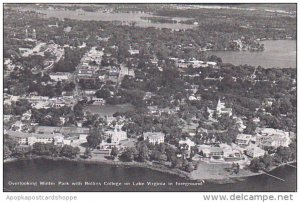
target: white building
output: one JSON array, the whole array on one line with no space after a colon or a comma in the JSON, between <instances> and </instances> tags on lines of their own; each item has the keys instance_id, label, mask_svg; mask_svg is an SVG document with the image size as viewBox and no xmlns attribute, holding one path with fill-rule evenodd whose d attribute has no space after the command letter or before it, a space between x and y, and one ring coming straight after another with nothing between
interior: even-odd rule
<instances>
[{"instance_id":1,"label":"white building","mask_svg":"<svg viewBox=\"0 0 300 202\"><path fill-rule=\"evenodd\" d=\"M31 103L33 103L46 102L50 99L49 98L48 96L30 96L25 98Z\"/></svg>"},{"instance_id":2,"label":"white building","mask_svg":"<svg viewBox=\"0 0 300 202\"><path fill-rule=\"evenodd\" d=\"M80 134L79 136L79 140L81 143L86 142L87 142L87 136L89 135L85 134Z\"/></svg>"},{"instance_id":3,"label":"white building","mask_svg":"<svg viewBox=\"0 0 300 202\"><path fill-rule=\"evenodd\" d=\"M139 50L129 50L127 51L131 54L129 55L138 55L139 54Z\"/></svg>"},{"instance_id":4,"label":"white building","mask_svg":"<svg viewBox=\"0 0 300 202\"><path fill-rule=\"evenodd\" d=\"M64 137L61 134L57 133L42 134L36 133L27 133L16 131L8 131L8 135L14 138L19 144L24 145L33 145L33 144L38 142L43 143L56 143L55 140L59 141L60 142L62 137Z\"/></svg>"},{"instance_id":5,"label":"white building","mask_svg":"<svg viewBox=\"0 0 300 202\"><path fill-rule=\"evenodd\" d=\"M113 147L119 148L118 147L116 143L109 143L102 141L97 148L98 150L97 154L98 153L105 154L105 155L109 155L111 154L111 150L113 149Z\"/></svg>"},{"instance_id":6,"label":"white building","mask_svg":"<svg viewBox=\"0 0 300 202\"><path fill-rule=\"evenodd\" d=\"M252 147L247 148L246 153L247 155L253 158L257 158L261 156L264 156L265 152L266 151L256 146L252 146Z\"/></svg>"},{"instance_id":7,"label":"white building","mask_svg":"<svg viewBox=\"0 0 300 202\"><path fill-rule=\"evenodd\" d=\"M196 146L195 145L195 143L189 139L185 139L187 140L181 140L180 139L179 144L182 149L183 147L190 151L192 147Z\"/></svg>"},{"instance_id":8,"label":"white building","mask_svg":"<svg viewBox=\"0 0 300 202\"><path fill-rule=\"evenodd\" d=\"M158 143L156 144L164 143L164 134L160 132L147 132L143 134L144 140L147 140L148 139L150 143L154 144Z\"/></svg>"},{"instance_id":9,"label":"white building","mask_svg":"<svg viewBox=\"0 0 300 202\"><path fill-rule=\"evenodd\" d=\"M64 81L69 79L70 77L70 73L56 72L58 73L53 73L49 74L50 78L55 81Z\"/></svg>"},{"instance_id":10,"label":"white building","mask_svg":"<svg viewBox=\"0 0 300 202\"><path fill-rule=\"evenodd\" d=\"M120 141L128 139L127 138L127 133L121 129L122 127L122 125L116 125L114 129L115 130L109 130L104 132L104 136L106 139L111 138L111 143L114 143L119 144Z\"/></svg>"},{"instance_id":11,"label":"white building","mask_svg":"<svg viewBox=\"0 0 300 202\"><path fill-rule=\"evenodd\" d=\"M216 109L217 115L220 116L223 114L229 114L227 115L232 116L232 108L226 108L225 103L221 102L219 98L218 103Z\"/></svg>"},{"instance_id":12,"label":"white building","mask_svg":"<svg viewBox=\"0 0 300 202\"><path fill-rule=\"evenodd\" d=\"M223 158L224 152L222 148L221 147L217 147L208 145L199 145L198 148L198 152L203 155L202 156L207 158L214 157L218 157Z\"/></svg>"},{"instance_id":13,"label":"white building","mask_svg":"<svg viewBox=\"0 0 300 202\"><path fill-rule=\"evenodd\" d=\"M92 97L94 98L92 98L93 104L94 105L103 105L107 102L102 98Z\"/></svg>"},{"instance_id":14,"label":"white building","mask_svg":"<svg viewBox=\"0 0 300 202\"><path fill-rule=\"evenodd\" d=\"M269 147L274 147L276 148L280 146L287 147L288 147L291 141L289 135L289 133L282 130L275 129L271 128L266 128L262 129L257 129L258 133L256 136L256 144L262 148Z\"/></svg>"},{"instance_id":15,"label":"white building","mask_svg":"<svg viewBox=\"0 0 300 202\"><path fill-rule=\"evenodd\" d=\"M237 145L241 146L245 146L249 145L250 142L252 138L252 135L246 134L238 134L236 138L236 141L235 141Z\"/></svg>"}]
</instances>

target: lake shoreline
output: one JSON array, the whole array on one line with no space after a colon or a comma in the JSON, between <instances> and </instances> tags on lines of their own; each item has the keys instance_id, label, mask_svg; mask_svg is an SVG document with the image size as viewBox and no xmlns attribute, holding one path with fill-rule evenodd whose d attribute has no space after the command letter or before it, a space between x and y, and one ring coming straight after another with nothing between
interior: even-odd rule
<instances>
[{"instance_id":1,"label":"lake shoreline","mask_svg":"<svg viewBox=\"0 0 300 202\"><path fill-rule=\"evenodd\" d=\"M65 161L83 163L88 164L110 165L119 167L120 166L131 168L132 167L144 168L156 171L163 173L167 173L172 175L176 175L183 178L195 181L216 183L217 184L222 184L233 183L244 180L246 178L250 177L264 174L264 172L253 172L242 175L236 174L238 175L227 177L229 176L224 176L221 178L217 178L208 174L205 174L205 177L201 179L192 177L190 173L177 169L171 169L163 165L154 165L149 163L133 162L126 162L109 160L87 159L83 159L79 157L72 159L61 157L37 156L32 156L25 158L21 159L15 158L5 159L2 163L6 163L18 161L24 161L28 160L43 159L55 161ZM281 164L282 165L272 167L268 172L275 170L275 169L291 163L295 163L297 161L292 161L294 162L289 162Z\"/></svg>"}]
</instances>

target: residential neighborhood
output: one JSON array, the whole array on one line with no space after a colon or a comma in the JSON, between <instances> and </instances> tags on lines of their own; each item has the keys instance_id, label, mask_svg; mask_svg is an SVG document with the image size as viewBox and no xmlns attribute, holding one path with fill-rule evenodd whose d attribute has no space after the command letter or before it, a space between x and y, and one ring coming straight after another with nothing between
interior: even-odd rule
<instances>
[{"instance_id":1,"label":"residential neighborhood","mask_svg":"<svg viewBox=\"0 0 300 202\"><path fill-rule=\"evenodd\" d=\"M296 113L297 109L296 86L296 68L270 68L242 63L238 65L225 61L211 51L262 53L265 48L260 39L266 37L283 41L290 37L295 37L295 30L284 20L295 17L290 13L285 17L271 13L277 26L283 29L272 34L254 29L253 25L264 28L271 23L265 15L260 19L244 17L237 23L228 23L234 34L226 29L227 23L235 17L225 9L221 17L209 9L205 12L205 18L210 15L217 22L212 25L219 31L214 31L208 23L201 23L202 16L193 10L175 9L171 6L165 7L170 18L175 14L187 18L176 23L157 23L154 19L153 24L162 24L163 27L149 26L133 21L86 20L86 15L95 15L92 11L85 12L81 9L93 9L89 7L80 9L73 6L41 4L24 5L6 4L4 15L4 79L3 94L4 160L34 158L70 159L76 161L97 162L110 164L141 165L155 169L165 170L187 176L194 176L194 179L251 176L296 161ZM124 12L129 16L134 13L126 12L126 6L111 5L107 11L100 6L98 12L113 15ZM75 12L78 19L49 17L54 12ZM148 7L136 8L139 15L149 12ZM162 8L154 6L156 8L151 15L162 15ZM159 22L169 18L156 17ZM204 175L210 169L213 174ZM197 17L190 18L191 13ZM150 17L145 20L149 24ZM244 16L243 11L239 15Z\"/></svg>"}]
</instances>

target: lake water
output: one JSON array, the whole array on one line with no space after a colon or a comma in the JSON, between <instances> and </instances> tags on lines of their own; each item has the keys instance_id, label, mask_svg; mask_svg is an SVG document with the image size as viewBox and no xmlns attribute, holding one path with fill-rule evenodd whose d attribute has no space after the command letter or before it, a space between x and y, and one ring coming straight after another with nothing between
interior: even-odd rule
<instances>
[{"instance_id":1,"label":"lake water","mask_svg":"<svg viewBox=\"0 0 300 202\"><path fill-rule=\"evenodd\" d=\"M242 65L246 64L254 66L261 66L265 68L270 68L274 67L279 68L296 68L296 40L272 40L268 41L262 41L265 47L265 50L261 52L239 51L209 51L207 55L216 55L219 57L221 57L224 63L231 63L235 65Z\"/></svg>"},{"instance_id":2,"label":"lake water","mask_svg":"<svg viewBox=\"0 0 300 202\"><path fill-rule=\"evenodd\" d=\"M250 177L238 182L230 184L226 184L204 183L203 185L191 186L177 186L176 183L189 182L195 182L178 176L159 172L144 168L134 168L119 166L91 164L87 164L75 162L63 161L56 161L40 159L29 160L4 163L4 191L200 191L198 192L235 191L286 191L292 192L296 191L296 169L289 166L278 168L270 173L286 180L284 182L265 175ZM8 185L12 182L21 182L19 181L40 182L38 181L53 182L57 184L49 186L18 186ZM123 184L126 183L149 182L158 182L173 183L173 186L162 185L158 186L127 186ZM57 185L59 181L72 183L73 182L100 182L103 186L81 185ZM104 182L123 183L119 186L103 185Z\"/></svg>"},{"instance_id":3,"label":"lake water","mask_svg":"<svg viewBox=\"0 0 300 202\"><path fill-rule=\"evenodd\" d=\"M182 21L188 20L191 18L181 18L177 17L172 19L178 21L178 23L154 23L149 20L142 18L153 17L161 17L157 16L147 13L141 12L130 12L126 13L124 12L120 12L114 13L104 12L100 10L95 12L89 12L81 10L76 10L54 9L40 9L26 8L22 8L19 10L30 11L34 11L43 14L47 18L52 18L50 17L61 19L61 20L65 18L77 20L89 21L93 20L98 21L117 21L121 22L125 25L130 25L130 23L135 22L135 26L144 27L166 28L170 29L174 29L176 30L181 29L185 30L188 29L192 29L197 26L192 24L188 24L180 23Z\"/></svg>"}]
</instances>

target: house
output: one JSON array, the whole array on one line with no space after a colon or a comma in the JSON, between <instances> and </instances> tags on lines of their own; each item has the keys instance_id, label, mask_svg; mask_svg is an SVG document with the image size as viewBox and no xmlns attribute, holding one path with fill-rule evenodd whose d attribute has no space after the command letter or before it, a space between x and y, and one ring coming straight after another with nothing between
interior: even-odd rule
<instances>
[{"instance_id":1,"label":"house","mask_svg":"<svg viewBox=\"0 0 300 202\"><path fill-rule=\"evenodd\" d=\"M273 104L275 100L274 98L266 98L262 104L263 106L267 107L271 107Z\"/></svg>"},{"instance_id":2,"label":"house","mask_svg":"<svg viewBox=\"0 0 300 202\"><path fill-rule=\"evenodd\" d=\"M154 94L151 92L145 92L145 94L143 100L147 100L151 99L152 96L153 98Z\"/></svg>"},{"instance_id":3,"label":"house","mask_svg":"<svg viewBox=\"0 0 300 202\"><path fill-rule=\"evenodd\" d=\"M225 144L220 144L220 148L222 148L224 153L224 158L232 160L240 160L245 157L243 155L243 150L240 149L235 147L234 145L230 145L232 146Z\"/></svg>"},{"instance_id":4,"label":"house","mask_svg":"<svg viewBox=\"0 0 300 202\"><path fill-rule=\"evenodd\" d=\"M71 145L72 144L72 140L70 139L64 139L62 143L64 145Z\"/></svg>"},{"instance_id":5,"label":"house","mask_svg":"<svg viewBox=\"0 0 300 202\"><path fill-rule=\"evenodd\" d=\"M192 61L188 61L188 64L192 65L193 68L198 68L205 63L203 62L205 61L195 60L190 60Z\"/></svg>"},{"instance_id":6,"label":"house","mask_svg":"<svg viewBox=\"0 0 300 202\"><path fill-rule=\"evenodd\" d=\"M19 51L22 57L27 57L33 53L32 49L28 48L19 48Z\"/></svg>"},{"instance_id":7,"label":"house","mask_svg":"<svg viewBox=\"0 0 300 202\"><path fill-rule=\"evenodd\" d=\"M69 79L71 74L69 73L62 72L59 72L55 73L50 73L49 75L52 80L57 81L64 81Z\"/></svg>"},{"instance_id":8,"label":"house","mask_svg":"<svg viewBox=\"0 0 300 202\"><path fill-rule=\"evenodd\" d=\"M179 141L179 145L181 149L185 149L190 151L193 146L194 148L195 144L195 143L189 139L185 139L187 140L181 140Z\"/></svg>"},{"instance_id":9,"label":"house","mask_svg":"<svg viewBox=\"0 0 300 202\"><path fill-rule=\"evenodd\" d=\"M78 72L78 77L84 77L82 78L87 77L92 77L94 73L93 70L85 69L79 69Z\"/></svg>"},{"instance_id":10,"label":"house","mask_svg":"<svg viewBox=\"0 0 300 202\"><path fill-rule=\"evenodd\" d=\"M134 50L131 49L127 51L130 53L128 54L133 55L138 55L139 54L139 50Z\"/></svg>"},{"instance_id":11,"label":"house","mask_svg":"<svg viewBox=\"0 0 300 202\"><path fill-rule=\"evenodd\" d=\"M47 102L49 99L49 97L47 96L30 96L25 98L29 101L27 102L34 103L43 102Z\"/></svg>"},{"instance_id":12,"label":"house","mask_svg":"<svg viewBox=\"0 0 300 202\"><path fill-rule=\"evenodd\" d=\"M72 27L68 26L63 29L65 33L66 32L70 32L72 29Z\"/></svg>"},{"instance_id":13,"label":"house","mask_svg":"<svg viewBox=\"0 0 300 202\"><path fill-rule=\"evenodd\" d=\"M258 158L256 157L264 156L265 152L266 151L256 146L249 146L251 147L247 148L246 153L247 155L253 158Z\"/></svg>"},{"instance_id":14,"label":"house","mask_svg":"<svg viewBox=\"0 0 300 202\"><path fill-rule=\"evenodd\" d=\"M54 103L53 102L51 106L54 108L60 108L67 105L66 104L64 101L60 100L56 100Z\"/></svg>"},{"instance_id":15,"label":"house","mask_svg":"<svg viewBox=\"0 0 300 202\"><path fill-rule=\"evenodd\" d=\"M11 129L15 131L22 131L25 127L26 125L20 121L16 121L12 126Z\"/></svg>"},{"instance_id":16,"label":"house","mask_svg":"<svg viewBox=\"0 0 300 202\"><path fill-rule=\"evenodd\" d=\"M147 132L143 134L144 141L145 140L150 140L148 141L152 144L154 144L158 143L156 144L164 143L164 134L160 132Z\"/></svg>"},{"instance_id":17,"label":"house","mask_svg":"<svg viewBox=\"0 0 300 202\"><path fill-rule=\"evenodd\" d=\"M223 149L219 147L212 146L206 145L199 145L198 148L198 153L204 157L208 158L213 157L223 157L224 153Z\"/></svg>"},{"instance_id":18,"label":"house","mask_svg":"<svg viewBox=\"0 0 300 202\"><path fill-rule=\"evenodd\" d=\"M116 77L118 77L120 73L120 72L116 67L112 67L109 71L109 73L108 74L110 79Z\"/></svg>"},{"instance_id":19,"label":"house","mask_svg":"<svg viewBox=\"0 0 300 202\"><path fill-rule=\"evenodd\" d=\"M241 146L245 146L249 145L250 142L252 138L252 135L246 134L238 134L236 138L236 141L235 141L237 145Z\"/></svg>"},{"instance_id":20,"label":"house","mask_svg":"<svg viewBox=\"0 0 300 202\"><path fill-rule=\"evenodd\" d=\"M107 102L102 98L92 97L94 98L92 98L93 104L94 105L103 105Z\"/></svg>"},{"instance_id":21,"label":"house","mask_svg":"<svg viewBox=\"0 0 300 202\"><path fill-rule=\"evenodd\" d=\"M218 64L216 62L208 61L207 60L207 65L213 67L214 67Z\"/></svg>"},{"instance_id":22,"label":"house","mask_svg":"<svg viewBox=\"0 0 300 202\"><path fill-rule=\"evenodd\" d=\"M60 141L63 136L59 133L49 133L45 134L35 133L26 133L18 131L8 131L8 135L15 139L19 144L24 145L33 145L33 144L38 142L43 143L55 143L55 140L59 140Z\"/></svg>"},{"instance_id":23,"label":"house","mask_svg":"<svg viewBox=\"0 0 300 202\"><path fill-rule=\"evenodd\" d=\"M4 113L3 118L4 123L6 123L10 121L12 119L13 115L5 115Z\"/></svg>"},{"instance_id":24,"label":"house","mask_svg":"<svg viewBox=\"0 0 300 202\"><path fill-rule=\"evenodd\" d=\"M178 62L177 65L178 68L180 68L184 69L189 67L189 64L185 62Z\"/></svg>"},{"instance_id":25,"label":"house","mask_svg":"<svg viewBox=\"0 0 300 202\"><path fill-rule=\"evenodd\" d=\"M48 102L44 102L43 101L36 103L32 103L31 106L33 108L40 109L44 108L42 109L46 109L50 108L50 106Z\"/></svg>"},{"instance_id":26,"label":"house","mask_svg":"<svg viewBox=\"0 0 300 202\"><path fill-rule=\"evenodd\" d=\"M111 151L113 147L117 147L117 144L115 143L109 143L102 141L97 148L98 150L97 154L98 153L108 155L112 154L111 153Z\"/></svg>"},{"instance_id":27,"label":"house","mask_svg":"<svg viewBox=\"0 0 300 202\"><path fill-rule=\"evenodd\" d=\"M85 134L80 134L79 137L79 141L82 143L87 142L87 136L89 135Z\"/></svg>"},{"instance_id":28,"label":"house","mask_svg":"<svg viewBox=\"0 0 300 202\"><path fill-rule=\"evenodd\" d=\"M148 109L150 114L154 115L158 115L159 113L158 106L149 106L147 107Z\"/></svg>"},{"instance_id":29,"label":"house","mask_svg":"<svg viewBox=\"0 0 300 202\"><path fill-rule=\"evenodd\" d=\"M98 91L95 89L90 89L88 90L84 90L85 95L90 96L96 95L94 94Z\"/></svg>"},{"instance_id":30,"label":"house","mask_svg":"<svg viewBox=\"0 0 300 202\"><path fill-rule=\"evenodd\" d=\"M57 145L62 145L64 140L64 136L60 135L56 135L58 136L53 137L54 141L54 144Z\"/></svg>"},{"instance_id":31,"label":"house","mask_svg":"<svg viewBox=\"0 0 300 202\"><path fill-rule=\"evenodd\" d=\"M244 123L242 119L237 117L236 119L236 123L238 127L238 130L241 132L245 130L246 129L246 125L245 127Z\"/></svg>"}]
</instances>

